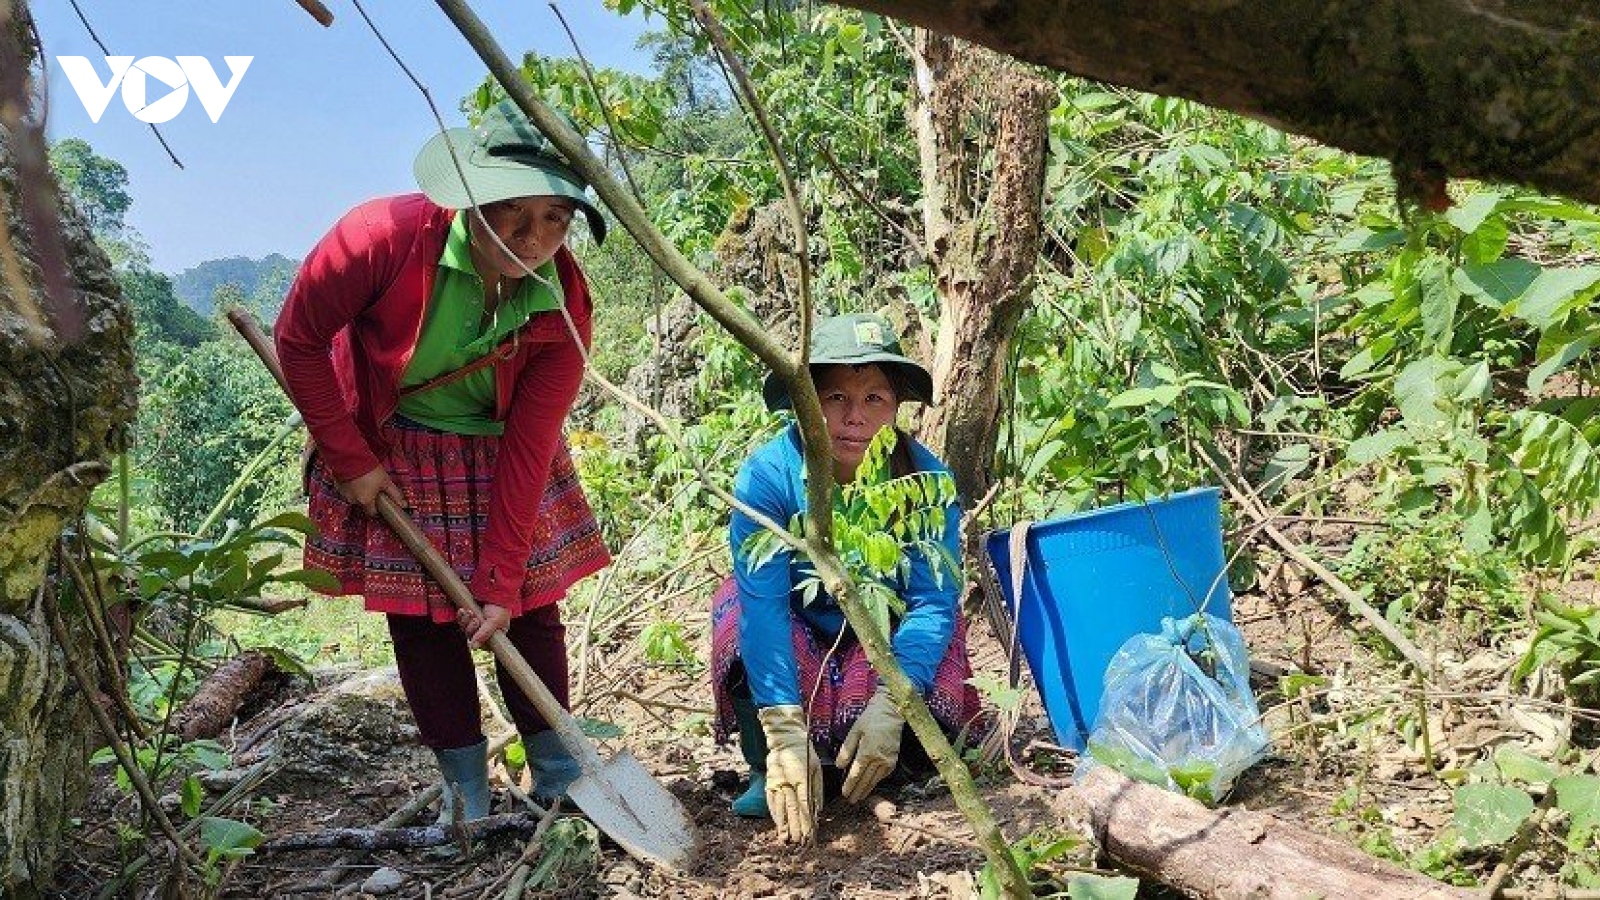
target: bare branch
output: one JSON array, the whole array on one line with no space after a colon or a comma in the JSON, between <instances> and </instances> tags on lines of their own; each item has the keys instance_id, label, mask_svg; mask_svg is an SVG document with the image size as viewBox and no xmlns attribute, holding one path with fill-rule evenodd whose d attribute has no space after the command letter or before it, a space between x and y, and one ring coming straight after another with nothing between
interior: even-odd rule
<instances>
[{"instance_id":1,"label":"bare branch","mask_svg":"<svg viewBox=\"0 0 1600 900\"><path fill-rule=\"evenodd\" d=\"M320 24L325 27L331 27L334 21L334 17L331 11L318 0L296 0L299 6L314 18Z\"/></svg>"},{"instance_id":2,"label":"bare branch","mask_svg":"<svg viewBox=\"0 0 1600 900\"><path fill-rule=\"evenodd\" d=\"M887 210L866 194L855 184L855 180L844 168L824 142L818 140L814 146L847 191L881 219L884 223L898 232L919 255L927 257L924 241L902 223L890 216Z\"/></svg>"},{"instance_id":3,"label":"bare branch","mask_svg":"<svg viewBox=\"0 0 1600 900\"><path fill-rule=\"evenodd\" d=\"M563 13L555 2L551 2L549 6L557 17L568 37L583 69L586 80L594 97L596 104L607 124L608 135L614 149L619 148L621 143L618 137L618 129L602 94L592 68ZM644 199L624 153L617 149L617 160L636 199L643 205Z\"/></svg>"},{"instance_id":4,"label":"bare branch","mask_svg":"<svg viewBox=\"0 0 1600 900\"><path fill-rule=\"evenodd\" d=\"M730 48L726 34L703 0L690 0L694 15L734 79L747 107L758 123L780 179L791 221L799 270L798 327L798 344L792 364L797 375L804 373L806 383L810 383L808 360L811 336L812 305L809 252L804 211L777 134L744 66ZM813 477L820 471L832 475L831 447L826 440L808 440L803 441L803 451L809 476L806 483L807 505L806 520L808 530L815 540L830 545L833 479Z\"/></svg>"}]
</instances>

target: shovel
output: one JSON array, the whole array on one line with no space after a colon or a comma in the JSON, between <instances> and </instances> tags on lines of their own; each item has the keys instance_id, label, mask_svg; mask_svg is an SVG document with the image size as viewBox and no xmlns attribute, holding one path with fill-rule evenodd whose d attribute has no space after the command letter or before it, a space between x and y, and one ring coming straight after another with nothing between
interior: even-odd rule
<instances>
[{"instance_id":1,"label":"shovel","mask_svg":"<svg viewBox=\"0 0 1600 900\"><path fill-rule=\"evenodd\" d=\"M565 750L579 763L582 774L566 791L578 808L603 832L635 857L677 870L687 869L696 844L695 831L680 803L625 749L606 761L601 758L597 749L566 710L558 702L504 633L495 633L488 647L556 732ZM398 505L381 493L376 502L378 513L457 607L482 617L481 607L450 565ZM227 312L227 317L261 359L282 388L288 389L272 343L247 312L236 308Z\"/></svg>"}]
</instances>

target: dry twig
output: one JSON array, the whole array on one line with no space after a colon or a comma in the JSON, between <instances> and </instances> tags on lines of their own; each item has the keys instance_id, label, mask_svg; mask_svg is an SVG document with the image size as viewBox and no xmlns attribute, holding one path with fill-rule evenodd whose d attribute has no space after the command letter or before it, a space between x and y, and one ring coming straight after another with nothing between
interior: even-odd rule
<instances>
[{"instance_id":1,"label":"dry twig","mask_svg":"<svg viewBox=\"0 0 1600 900\"><path fill-rule=\"evenodd\" d=\"M56 602L42 584L37 593L37 601L43 605L51 634L62 653L69 672L85 696L86 704L121 766L143 802L147 813L171 842L185 863L197 869L204 869L204 863L187 844L164 811L148 780L127 746L121 739L107 713L93 700L95 689L72 647L70 636L62 619Z\"/></svg>"},{"instance_id":2,"label":"dry twig","mask_svg":"<svg viewBox=\"0 0 1600 900\"><path fill-rule=\"evenodd\" d=\"M1292 559L1305 570L1321 580L1407 660L1423 676L1430 677L1434 671L1430 659L1380 613L1336 575L1312 558L1293 541L1271 524L1272 515L1248 489L1237 484L1209 453L1203 453L1207 463L1242 510L1254 520L1261 523L1262 530Z\"/></svg>"},{"instance_id":3,"label":"dry twig","mask_svg":"<svg viewBox=\"0 0 1600 900\"><path fill-rule=\"evenodd\" d=\"M336 848L370 851L389 849L413 849L445 845L456 841L463 831L466 838L482 838L505 831L520 829L536 823L535 817L527 813L512 813L484 817L461 825L439 824L426 826L389 828L339 828L288 835L262 843L255 849L260 853Z\"/></svg>"},{"instance_id":4,"label":"dry twig","mask_svg":"<svg viewBox=\"0 0 1600 900\"><path fill-rule=\"evenodd\" d=\"M320 24L325 27L331 27L334 21L334 17L331 11L322 3L317 0L296 0L297 4L309 14Z\"/></svg>"}]
</instances>

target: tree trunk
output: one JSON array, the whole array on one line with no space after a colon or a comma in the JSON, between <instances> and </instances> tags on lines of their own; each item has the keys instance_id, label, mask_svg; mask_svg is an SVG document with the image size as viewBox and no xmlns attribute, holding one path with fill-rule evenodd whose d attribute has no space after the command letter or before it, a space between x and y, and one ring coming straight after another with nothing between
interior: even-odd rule
<instances>
[{"instance_id":1,"label":"tree trunk","mask_svg":"<svg viewBox=\"0 0 1600 900\"><path fill-rule=\"evenodd\" d=\"M1061 797L1069 805L1068 818L1078 819L1086 813L1102 851L1118 864L1145 874L1198 900L1298 900L1309 897L1359 897L1365 900L1465 900L1475 895L1367 855L1336 840L1316 835L1273 816L1235 808L1210 810L1191 799L1129 779L1102 765Z\"/></svg>"},{"instance_id":2,"label":"tree trunk","mask_svg":"<svg viewBox=\"0 0 1600 900\"><path fill-rule=\"evenodd\" d=\"M919 429L923 439L949 465L961 494L974 503L988 491L999 422L1000 390L1011 341L1029 297L1041 242L1041 207L1048 115L1056 95L1052 86L1002 58L949 37L917 31L912 117L918 140L924 190L924 230L940 303L940 319L932 363L938 403L926 413Z\"/></svg>"},{"instance_id":3,"label":"tree trunk","mask_svg":"<svg viewBox=\"0 0 1600 900\"><path fill-rule=\"evenodd\" d=\"M1592 0L1279 0L1265 4L1231 0L967 0L839 0L842 4L899 18L1067 73L1228 109L1350 151L1397 160L1406 170L1522 183L1600 203L1600 65L1600 13Z\"/></svg>"},{"instance_id":4,"label":"tree trunk","mask_svg":"<svg viewBox=\"0 0 1600 900\"><path fill-rule=\"evenodd\" d=\"M48 557L64 527L83 514L92 488L109 470L106 462L133 416L135 400L131 321L106 258L45 170L19 173L19 160L32 164L43 160L36 132L6 126L14 117L0 117L0 426L0 620L0 779L0 896L32 897L48 885L58 850L60 830L85 792L91 721L48 632L43 603ZM10 63L14 86L18 60L27 60L18 15L27 11L0 2L0 69ZM52 276L40 264L64 257L68 269L52 273L58 283L65 283L82 328L66 328L45 287ZM25 224L43 203L53 203L60 212L60 234L37 235ZM0 106L16 96L0 93Z\"/></svg>"}]
</instances>

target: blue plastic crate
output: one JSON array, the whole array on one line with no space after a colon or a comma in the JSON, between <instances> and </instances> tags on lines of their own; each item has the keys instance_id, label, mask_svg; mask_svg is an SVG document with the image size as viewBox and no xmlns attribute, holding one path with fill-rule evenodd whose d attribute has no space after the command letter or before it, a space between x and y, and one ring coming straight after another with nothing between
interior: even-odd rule
<instances>
[{"instance_id":1,"label":"blue plastic crate","mask_svg":"<svg viewBox=\"0 0 1600 900\"><path fill-rule=\"evenodd\" d=\"M1017 627L1018 638L1060 745L1082 751L1096 716L1106 667L1120 646L1134 634L1159 631L1162 617L1190 615L1202 607L1222 619L1230 619L1231 594L1224 576L1219 489L1207 487L1146 501L1129 502L1032 524L1026 539L1027 560L1020 609L1012 595L1009 529L991 532L985 544Z\"/></svg>"}]
</instances>

